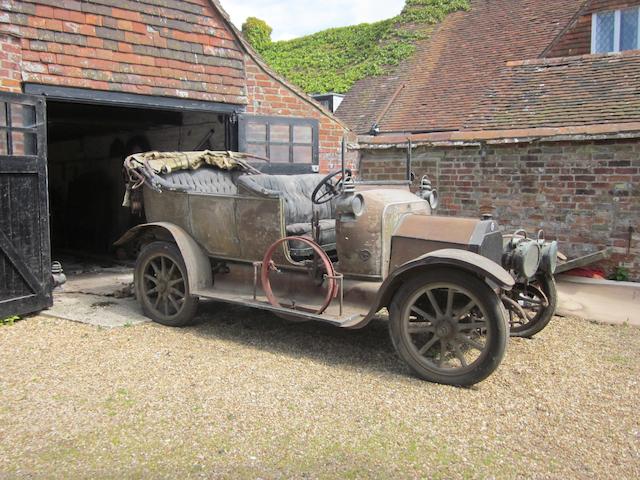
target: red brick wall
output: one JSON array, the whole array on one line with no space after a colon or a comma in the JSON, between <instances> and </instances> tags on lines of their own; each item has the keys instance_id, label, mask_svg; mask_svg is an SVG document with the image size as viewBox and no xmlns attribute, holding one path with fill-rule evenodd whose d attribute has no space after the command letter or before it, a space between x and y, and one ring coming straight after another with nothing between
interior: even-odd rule
<instances>
[{"instance_id":1,"label":"red brick wall","mask_svg":"<svg viewBox=\"0 0 640 480\"><path fill-rule=\"evenodd\" d=\"M544 56L550 58L589 54L591 51L591 36L592 14L596 12L628 8L640 5L640 0L593 0L590 4L586 6L582 13L548 51Z\"/></svg>"},{"instance_id":2,"label":"red brick wall","mask_svg":"<svg viewBox=\"0 0 640 480\"><path fill-rule=\"evenodd\" d=\"M318 120L320 136L319 141L320 163L321 171L325 172L336 169L340 166L341 156L341 142L344 135L350 142L354 142L358 139L332 118L326 115L323 110L304 100L301 93L277 81L260 66L247 55L245 59L247 76L247 92L250 102L247 108L247 113L258 115L270 115L292 117L313 118ZM357 153L349 152L347 158L349 165L354 169L357 162Z\"/></svg>"},{"instance_id":3,"label":"red brick wall","mask_svg":"<svg viewBox=\"0 0 640 480\"><path fill-rule=\"evenodd\" d=\"M16 89L21 82L172 97L246 105L248 113L316 118L320 121L320 158L322 171L336 168L340 158L340 140L346 132L340 123L314 106L307 97L294 91L260 68L237 40L233 32L210 0L94 0L81 2L76 0L7 0L0 2L0 32L10 32L14 37L3 36L3 47L7 41L6 55L16 55L16 49L22 50L22 62L12 61L11 65L20 64L17 70L0 69L0 87Z\"/></svg>"},{"instance_id":4,"label":"red brick wall","mask_svg":"<svg viewBox=\"0 0 640 480\"><path fill-rule=\"evenodd\" d=\"M615 256L603 266L611 272L618 263L630 267L636 280L640 280L640 142L636 140L595 142L526 144L522 145L488 146L484 152L477 147L457 148L418 148L414 154L414 170L418 178L427 173L439 191L441 200L440 215L477 217L482 213L492 213L507 229L526 228L530 234L535 234L539 228L545 229L548 238L558 239L564 252L574 258L610 246L615 248ZM361 173L365 179L390 179L403 177L405 151L394 150L370 151L362 152ZM629 256L627 252L630 225L634 230Z\"/></svg>"},{"instance_id":5,"label":"red brick wall","mask_svg":"<svg viewBox=\"0 0 640 480\"><path fill-rule=\"evenodd\" d=\"M20 70L22 62L22 54L20 40L12 35L2 34L0 31L0 90L17 92L21 92L21 77Z\"/></svg>"}]
</instances>

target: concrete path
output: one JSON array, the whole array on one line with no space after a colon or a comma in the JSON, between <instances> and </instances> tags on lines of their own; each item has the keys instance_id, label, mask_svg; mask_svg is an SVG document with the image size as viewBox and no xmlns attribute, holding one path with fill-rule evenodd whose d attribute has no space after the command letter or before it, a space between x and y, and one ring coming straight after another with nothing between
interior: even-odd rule
<instances>
[{"instance_id":1,"label":"concrete path","mask_svg":"<svg viewBox=\"0 0 640 480\"><path fill-rule=\"evenodd\" d=\"M562 275L557 278L558 284L559 299L558 314L576 316L586 319L607 324L628 324L640 327L640 283L618 282L603 280L599 280Z\"/></svg>"},{"instance_id":2,"label":"concrete path","mask_svg":"<svg viewBox=\"0 0 640 480\"><path fill-rule=\"evenodd\" d=\"M51 309L44 311L42 315L55 317L105 327L120 327L145 323L150 321L142 312L134 297L132 288L133 274L131 269L124 267L105 268L94 272L70 275L66 284L62 287L54 291L54 305Z\"/></svg>"}]
</instances>

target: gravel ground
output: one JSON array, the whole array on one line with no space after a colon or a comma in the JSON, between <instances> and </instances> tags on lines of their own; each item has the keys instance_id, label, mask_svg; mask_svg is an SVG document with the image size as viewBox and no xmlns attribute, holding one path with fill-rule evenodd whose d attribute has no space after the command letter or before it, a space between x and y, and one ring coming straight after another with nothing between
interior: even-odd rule
<instances>
[{"instance_id":1,"label":"gravel ground","mask_svg":"<svg viewBox=\"0 0 640 480\"><path fill-rule=\"evenodd\" d=\"M505 362L493 376L471 390L428 384L411 377L393 352L384 322L376 322L363 331L345 331L317 324L290 325L266 313L209 304L205 309L206 323L187 329L171 329L151 324L111 330L48 318L34 317L0 329L1 370L0 381L0 478L518 478L640 478L640 428L638 410L640 398L640 328L597 325L575 319L557 319L533 341L511 339Z\"/></svg>"}]
</instances>

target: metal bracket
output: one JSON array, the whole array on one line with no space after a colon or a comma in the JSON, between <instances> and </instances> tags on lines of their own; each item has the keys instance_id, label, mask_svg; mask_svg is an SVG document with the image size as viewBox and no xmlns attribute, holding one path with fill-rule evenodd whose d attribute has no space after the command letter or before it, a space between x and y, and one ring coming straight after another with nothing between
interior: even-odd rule
<instances>
[{"instance_id":1,"label":"metal bracket","mask_svg":"<svg viewBox=\"0 0 640 480\"><path fill-rule=\"evenodd\" d=\"M253 300L257 302L257 285L259 273L259 269L260 271L262 267L262 262L253 262L254 271L253 288Z\"/></svg>"},{"instance_id":2,"label":"metal bracket","mask_svg":"<svg viewBox=\"0 0 640 480\"><path fill-rule=\"evenodd\" d=\"M339 299L339 315L341 318L343 314L344 294L344 275L336 272L337 273L333 276L326 274L322 278L336 280L339 285L339 293L338 291Z\"/></svg>"}]
</instances>

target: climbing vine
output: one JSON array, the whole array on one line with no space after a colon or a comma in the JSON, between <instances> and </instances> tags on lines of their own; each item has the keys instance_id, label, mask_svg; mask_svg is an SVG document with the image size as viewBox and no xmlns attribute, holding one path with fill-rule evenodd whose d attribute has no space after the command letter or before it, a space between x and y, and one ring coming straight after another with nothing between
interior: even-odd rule
<instances>
[{"instance_id":1,"label":"climbing vine","mask_svg":"<svg viewBox=\"0 0 640 480\"><path fill-rule=\"evenodd\" d=\"M393 18L373 23L329 29L304 37L287 41L269 42L257 42L253 45L274 70L309 93L347 92L357 80L370 76L381 75L411 56L415 50L415 41L426 37L428 29L419 27L435 24L441 21L451 12L469 9L469 0L407 0L404 8L400 15Z\"/></svg>"},{"instance_id":2,"label":"climbing vine","mask_svg":"<svg viewBox=\"0 0 640 480\"><path fill-rule=\"evenodd\" d=\"M245 37L258 51L262 51L268 47L271 43L272 28L264 21L255 17L248 17L244 24L242 26L242 32Z\"/></svg>"}]
</instances>

